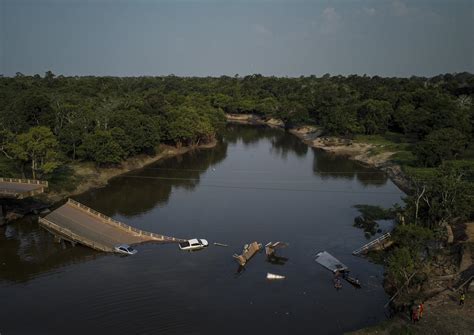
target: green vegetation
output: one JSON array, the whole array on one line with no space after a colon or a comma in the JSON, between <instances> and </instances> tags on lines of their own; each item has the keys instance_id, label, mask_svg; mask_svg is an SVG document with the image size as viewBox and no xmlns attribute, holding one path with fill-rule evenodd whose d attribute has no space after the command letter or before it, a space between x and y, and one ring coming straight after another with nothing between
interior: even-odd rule
<instances>
[{"instance_id":1,"label":"green vegetation","mask_svg":"<svg viewBox=\"0 0 474 335\"><path fill-rule=\"evenodd\" d=\"M395 208L391 211L385 212L372 206L363 206L358 209L370 218L383 216L384 213L395 213L398 223L392 234L393 245L381 254L374 255L374 260L384 263L387 267L387 280L394 289L402 289L412 273L417 274L405 288L407 293L411 286L421 285L427 282L433 268L440 268L435 264L438 256L450 258L445 262L453 266L457 261L456 251L452 256L448 250L438 248L446 239L446 225L453 225L474 219L474 162L470 160L459 161L446 161L436 168L415 168L407 167L406 170L413 186L413 192L404 198L405 206L401 208ZM418 296L424 294L418 291Z\"/></svg>"},{"instance_id":2,"label":"green vegetation","mask_svg":"<svg viewBox=\"0 0 474 335\"><path fill-rule=\"evenodd\" d=\"M214 95L194 92L194 85L188 85L185 78L141 78L57 77L49 71L44 77L18 75L13 78L0 77L0 114L2 118L0 125L0 170L4 176L42 178L61 185L67 184L63 179L70 174L65 172L70 164L78 161L91 162L103 167L117 165L129 157L141 154L153 155L161 143L179 146L204 144L213 141L226 122L222 108L213 103Z\"/></svg>"}]
</instances>

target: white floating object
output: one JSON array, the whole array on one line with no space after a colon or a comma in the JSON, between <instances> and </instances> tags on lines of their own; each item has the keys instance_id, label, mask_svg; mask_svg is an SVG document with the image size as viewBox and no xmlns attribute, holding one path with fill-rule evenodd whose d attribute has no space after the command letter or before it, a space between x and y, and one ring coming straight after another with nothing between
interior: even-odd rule
<instances>
[{"instance_id":1,"label":"white floating object","mask_svg":"<svg viewBox=\"0 0 474 335\"><path fill-rule=\"evenodd\" d=\"M287 278L285 276L269 273L267 273L267 279L272 280L278 280Z\"/></svg>"}]
</instances>

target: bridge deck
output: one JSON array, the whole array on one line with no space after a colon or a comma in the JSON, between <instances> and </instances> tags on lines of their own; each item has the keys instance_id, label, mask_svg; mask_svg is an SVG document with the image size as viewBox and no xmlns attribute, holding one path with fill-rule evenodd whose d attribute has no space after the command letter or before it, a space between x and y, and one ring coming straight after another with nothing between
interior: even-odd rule
<instances>
[{"instance_id":1,"label":"bridge deck","mask_svg":"<svg viewBox=\"0 0 474 335\"><path fill-rule=\"evenodd\" d=\"M39 194L44 192L45 188L48 188L48 183L44 181L22 179L4 178L0 178L0 198L10 198L21 199Z\"/></svg>"},{"instance_id":2,"label":"bridge deck","mask_svg":"<svg viewBox=\"0 0 474 335\"><path fill-rule=\"evenodd\" d=\"M121 223L91 209L70 199L67 203L54 211L45 217L40 219L40 223L52 232L57 233L72 241L77 242L101 251L114 252L115 245L126 244L133 245L148 242L166 243L167 242L181 242L183 240L143 231Z\"/></svg>"}]
</instances>

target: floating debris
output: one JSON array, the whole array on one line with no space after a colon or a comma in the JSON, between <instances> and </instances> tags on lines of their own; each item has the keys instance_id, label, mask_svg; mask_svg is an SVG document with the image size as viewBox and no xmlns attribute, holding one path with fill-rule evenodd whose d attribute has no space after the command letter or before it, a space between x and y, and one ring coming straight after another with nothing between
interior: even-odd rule
<instances>
[{"instance_id":1,"label":"floating debris","mask_svg":"<svg viewBox=\"0 0 474 335\"><path fill-rule=\"evenodd\" d=\"M213 243L215 246L228 247L228 245L226 244L215 242Z\"/></svg>"},{"instance_id":2,"label":"floating debris","mask_svg":"<svg viewBox=\"0 0 474 335\"><path fill-rule=\"evenodd\" d=\"M282 248L288 246L288 244L283 242L270 242L265 245L265 252L267 257L267 261L270 263L277 265L284 265L288 260L288 258L282 257L276 255L276 249L278 248Z\"/></svg>"},{"instance_id":3,"label":"floating debris","mask_svg":"<svg viewBox=\"0 0 474 335\"><path fill-rule=\"evenodd\" d=\"M280 248L286 247L289 245L286 243L282 242L278 242L272 243L274 242L270 242L265 245L265 252L267 256L267 257L271 257L275 255L275 249Z\"/></svg>"},{"instance_id":4,"label":"floating debris","mask_svg":"<svg viewBox=\"0 0 474 335\"><path fill-rule=\"evenodd\" d=\"M347 266L342 263L332 255L325 251L317 253L315 260L324 267L333 272L334 273L338 272L336 271L342 272L350 270Z\"/></svg>"},{"instance_id":5,"label":"floating debris","mask_svg":"<svg viewBox=\"0 0 474 335\"><path fill-rule=\"evenodd\" d=\"M241 255L234 254L233 256L239 264L241 266L245 266L248 261L258 252L262 249L262 244L256 243L258 242L254 242L250 244L251 245L246 244L243 249L243 251Z\"/></svg>"},{"instance_id":6,"label":"floating debris","mask_svg":"<svg viewBox=\"0 0 474 335\"><path fill-rule=\"evenodd\" d=\"M286 276L279 275L270 273L267 273L267 277L265 277L269 280L281 280L286 278Z\"/></svg>"}]
</instances>

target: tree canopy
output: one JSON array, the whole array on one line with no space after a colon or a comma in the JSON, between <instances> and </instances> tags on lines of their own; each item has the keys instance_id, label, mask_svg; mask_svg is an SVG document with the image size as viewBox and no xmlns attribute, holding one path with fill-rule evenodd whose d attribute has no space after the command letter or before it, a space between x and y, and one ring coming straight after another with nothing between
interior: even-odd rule
<instances>
[{"instance_id":1,"label":"tree canopy","mask_svg":"<svg viewBox=\"0 0 474 335\"><path fill-rule=\"evenodd\" d=\"M66 77L48 72L43 76L0 77L0 113L2 120L0 127L0 153L18 161L33 163L33 157L11 152L11 146L28 135L32 128L45 127L52 133L45 137L56 143L41 160L35 160L35 171L52 169L45 162L65 162L77 160L90 160L100 164L115 164L133 155L153 153L161 143L176 145L194 145L214 140L225 123L224 113L253 113L269 118L280 118L288 126L306 123L319 125L326 133L346 136L397 133L411 139L420 166L437 166L446 160L460 157L472 148L474 135L474 76L468 73L440 75L432 78L383 78L376 76L335 76L287 78L265 77L261 75L208 77L204 78L167 76L161 77ZM111 152L108 158L101 154L98 145L106 143ZM53 150L55 158L51 158Z\"/></svg>"}]
</instances>

